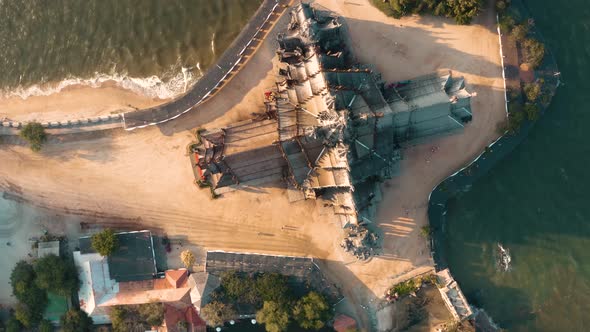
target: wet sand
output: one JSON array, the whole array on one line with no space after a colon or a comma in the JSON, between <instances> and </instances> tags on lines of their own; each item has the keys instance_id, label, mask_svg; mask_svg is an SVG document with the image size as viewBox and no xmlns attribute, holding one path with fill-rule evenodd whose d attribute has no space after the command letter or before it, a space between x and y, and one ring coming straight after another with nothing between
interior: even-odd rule
<instances>
[{"instance_id":1,"label":"wet sand","mask_svg":"<svg viewBox=\"0 0 590 332\"><path fill-rule=\"evenodd\" d=\"M113 83L105 82L98 89L89 86L77 85L68 87L60 92L44 96L31 96L25 99L15 96L0 98L0 120L7 119L14 121L33 121L44 122L73 120L117 114L158 105L168 101L164 99L151 98L117 86Z\"/></svg>"}]
</instances>

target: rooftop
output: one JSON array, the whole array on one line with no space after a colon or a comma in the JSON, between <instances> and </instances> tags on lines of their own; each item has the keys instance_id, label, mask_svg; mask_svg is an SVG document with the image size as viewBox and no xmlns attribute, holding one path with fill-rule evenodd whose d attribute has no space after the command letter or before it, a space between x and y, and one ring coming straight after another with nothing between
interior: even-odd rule
<instances>
[{"instance_id":1,"label":"rooftop","mask_svg":"<svg viewBox=\"0 0 590 332\"><path fill-rule=\"evenodd\" d=\"M40 258L52 254L58 256L60 255L60 242L58 241L51 241L47 242L39 242L38 247L38 257Z\"/></svg>"},{"instance_id":2,"label":"rooftop","mask_svg":"<svg viewBox=\"0 0 590 332\"><path fill-rule=\"evenodd\" d=\"M127 232L117 233L118 245L117 249L108 257L108 265L110 278L118 282L125 281L147 280L153 279L157 272L155 260L155 256L152 236L150 231L145 230L143 231ZM91 236L80 238L80 254L96 253L91 245Z\"/></svg>"}]
</instances>

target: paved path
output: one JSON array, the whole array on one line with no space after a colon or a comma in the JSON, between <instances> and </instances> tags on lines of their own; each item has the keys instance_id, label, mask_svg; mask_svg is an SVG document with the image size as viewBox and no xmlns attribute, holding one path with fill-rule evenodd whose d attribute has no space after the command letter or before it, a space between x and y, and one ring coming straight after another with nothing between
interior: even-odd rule
<instances>
[{"instance_id":1,"label":"paved path","mask_svg":"<svg viewBox=\"0 0 590 332\"><path fill-rule=\"evenodd\" d=\"M264 40L267 34L282 15L292 0L265 0L249 22L236 39L223 54L216 64L210 67L203 77L196 82L189 92L169 103L148 109L124 113L124 129L130 130L158 124L172 120L189 111L193 110L199 105L208 100L228 82L243 65L247 62Z\"/></svg>"}]
</instances>

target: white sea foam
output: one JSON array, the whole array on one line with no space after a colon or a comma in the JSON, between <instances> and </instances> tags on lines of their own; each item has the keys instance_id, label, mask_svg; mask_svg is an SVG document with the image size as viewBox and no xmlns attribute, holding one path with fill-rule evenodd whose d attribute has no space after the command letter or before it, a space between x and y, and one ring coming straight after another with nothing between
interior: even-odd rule
<instances>
[{"instance_id":1,"label":"white sea foam","mask_svg":"<svg viewBox=\"0 0 590 332\"><path fill-rule=\"evenodd\" d=\"M202 69L201 71L200 63L198 63L197 62L196 67L198 70L200 75L202 76L203 74Z\"/></svg>"},{"instance_id":2,"label":"white sea foam","mask_svg":"<svg viewBox=\"0 0 590 332\"><path fill-rule=\"evenodd\" d=\"M4 98L17 96L23 99L33 96L48 96L60 92L68 87L80 85L96 88L102 86L106 83L113 83L117 86L151 98L169 99L177 96L185 92L202 74L199 67L196 75L191 72L190 68L182 67L180 71L166 73L161 76L170 78L163 79L155 75L143 78L137 77L131 77L125 74L112 74L96 73L92 78L77 78L79 77L68 78L56 83L38 84L25 87L20 87L7 91L3 91L2 94Z\"/></svg>"},{"instance_id":3,"label":"white sea foam","mask_svg":"<svg viewBox=\"0 0 590 332\"><path fill-rule=\"evenodd\" d=\"M215 39L215 32L213 32L211 43L211 48L213 56L215 56L215 47L214 43Z\"/></svg>"}]
</instances>

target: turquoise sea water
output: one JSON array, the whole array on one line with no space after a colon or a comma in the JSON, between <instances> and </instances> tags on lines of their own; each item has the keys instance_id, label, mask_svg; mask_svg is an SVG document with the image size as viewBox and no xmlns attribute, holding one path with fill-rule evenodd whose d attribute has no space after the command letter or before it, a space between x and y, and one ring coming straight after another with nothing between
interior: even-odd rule
<instances>
[{"instance_id":1,"label":"turquoise sea water","mask_svg":"<svg viewBox=\"0 0 590 332\"><path fill-rule=\"evenodd\" d=\"M261 3L261 0L90 0L86 1L66 0L8 0L0 2L0 88L3 95L19 95L23 97L54 92L68 85L79 83L98 85L107 80L113 80L125 87L155 97L167 98L183 92L187 84L193 83L233 40Z\"/></svg>"},{"instance_id":2,"label":"turquoise sea water","mask_svg":"<svg viewBox=\"0 0 590 332\"><path fill-rule=\"evenodd\" d=\"M451 271L472 303L486 310L500 326L512 331L588 331L590 324L590 196L587 189L590 184L589 152L590 100L588 75L590 71L590 8L585 0L552 1L548 0L526 0L537 25L555 55L565 86L560 87L549 109L522 144L485 176L476 182L468 192L461 194L449 202L446 218L446 253ZM500 272L496 265L497 242L510 250L513 267L507 272Z\"/></svg>"}]
</instances>

